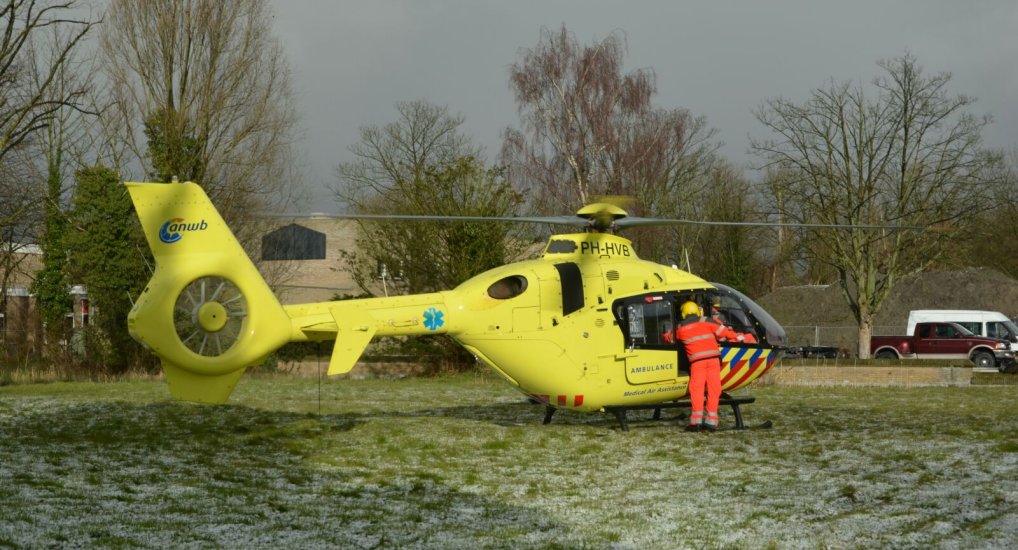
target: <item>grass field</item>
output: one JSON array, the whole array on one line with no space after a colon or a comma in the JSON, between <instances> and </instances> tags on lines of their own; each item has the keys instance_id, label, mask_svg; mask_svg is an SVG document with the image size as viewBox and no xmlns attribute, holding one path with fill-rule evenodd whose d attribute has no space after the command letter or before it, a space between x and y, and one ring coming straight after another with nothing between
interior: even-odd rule
<instances>
[{"instance_id":1,"label":"grass field","mask_svg":"<svg viewBox=\"0 0 1018 550\"><path fill-rule=\"evenodd\" d=\"M1006 548L1018 539L1018 386L954 388L826 388L754 387L756 403L743 408L749 426L772 419L774 429L687 435L674 418L653 422L647 413L631 414L631 432L621 432L611 416L560 411L549 426L542 426L543 409L526 403L507 383L483 374L421 379L326 381L320 388L316 380L247 376L227 406L203 406L170 401L163 382L55 383L0 386L0 547L210 548L858 548L889 547ZM725 410L721 423L731 427L734 418Z\"/></svg>"}]
</instances>

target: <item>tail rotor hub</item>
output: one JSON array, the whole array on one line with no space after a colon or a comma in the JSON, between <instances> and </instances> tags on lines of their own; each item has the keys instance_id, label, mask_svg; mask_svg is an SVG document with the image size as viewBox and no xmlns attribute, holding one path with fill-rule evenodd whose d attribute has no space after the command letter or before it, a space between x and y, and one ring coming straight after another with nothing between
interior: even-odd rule
<instances>
[{"instance_id":1,"label":"tail rotor hub","mask_svg":"<svg viewBox=\"0 0 1018 550\"><path fill-rule=\"evenodd\" d=\"M226 307L220 303L211 301L203 304L197 309L195 323L204 331L210 333L216 333L222 330L226 325L229 319Z\"/></svg>"},{"instance_id":2,"label":"tail rotor hub","mask_svg":"<svg viewBox=\"0 0 1018 550\"><path fill-rule=\"evenodd\" d=\"M237 286L230 280L218 277L203 277L193 281L182 290L176 301L174 317L175 330L182 343L191 351L199 355L210 357L216 357L228 351L240 338L246 324L247 316L247 301Z\"/></svg>"}]
</instances>

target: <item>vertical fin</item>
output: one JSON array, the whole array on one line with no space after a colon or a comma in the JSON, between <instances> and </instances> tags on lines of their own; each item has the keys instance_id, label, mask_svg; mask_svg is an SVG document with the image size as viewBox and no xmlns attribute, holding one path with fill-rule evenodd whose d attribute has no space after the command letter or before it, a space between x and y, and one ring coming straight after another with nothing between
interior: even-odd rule
<instances>
[{"instance_id":1,"label":"vertical fin","mask_svg":"<svg viewBox=\"0 0 1018 550\"><path fill-rule=\"evenodd\" d=\"M162 366L171 395L176 399L213 404L222 404L226 402L234 388L246 369L242 368L225 374L215 375L199 374L179 367L164 360Z\"/></svg>"},{"instance_id":2,"label":"vertical fin","mask_svg":"<svg viewBox=\"0 0 1018 550\"><path fill-rule=\"evenodd\" d=\"M223 403L246 368L258 364L268 355L291 339L291 320L259 272L202 188L194 183L162 184L125 182L156 263L154 275L127 316L130 335L161 358L172 395L180 399L211 403ZM192 283L203 285L206 278L216 278L230 282L243 300L231 317L236 321L226 344L215 348L190 349L183 341L193 335L223 341L219 336L225 325L220 320L234 298L224 301L217 292L201 293L198 301L191 300L191 308L178 306L178 300ZM187 319L186 333L180 333L180 319Z\"/></svg>"}]
</instances>

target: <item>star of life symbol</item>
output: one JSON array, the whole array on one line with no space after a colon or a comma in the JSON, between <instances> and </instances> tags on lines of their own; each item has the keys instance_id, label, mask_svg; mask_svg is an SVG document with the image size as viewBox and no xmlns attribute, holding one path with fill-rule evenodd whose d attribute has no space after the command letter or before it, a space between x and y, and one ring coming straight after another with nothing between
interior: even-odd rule
<instances>
[{"instance_id":1,"label":"star of life symbol","mask_svg":"<svg viewBox=\"0 0 1018 550\"><path fill-rule=\"evenodd\" d=\"M424 312L424 326L429 330L434 331L443 326L444 322L443 317L444 313L432 307Z\"/></svg>"}]
</instances>

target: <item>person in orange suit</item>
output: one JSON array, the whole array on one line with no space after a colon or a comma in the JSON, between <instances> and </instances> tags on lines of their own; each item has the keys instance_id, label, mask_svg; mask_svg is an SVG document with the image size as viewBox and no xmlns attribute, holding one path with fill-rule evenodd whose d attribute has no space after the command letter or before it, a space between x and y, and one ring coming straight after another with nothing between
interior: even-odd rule
<instances>
[{"instance_id":1,"label":"person in orange suit","mask_svg":"<svg viewBox=\"0 0 1018 550\"><path fill-rule=\"evenodd\" d=\"M701 318L699 306L691 300L681 304L680 313L682 318L675 332L676 338L683 343L690 365L689 391L691 403L691 413L686 431L716 431L718 427L718 409L721 391L720 370L720 351L717 339L736 334L732 330L724 326ZM704 413L704 389L706 385L706 417Z\"/></svg>"},{"instance_id":2,"label":"person in orange suit","mask_svg":"<svg viewBox=\"0 0 1018 550\"><path fill-rule=\"evenodd\" d=\"M720 311L720 297L713 296L710 311L710 316L703 319L724 327L724 332L716 334L718 342L734 342L752 344L758 342L753 334L749 332L743 333L737 332L726 325Z\"/></svg>"}]
</instances>

